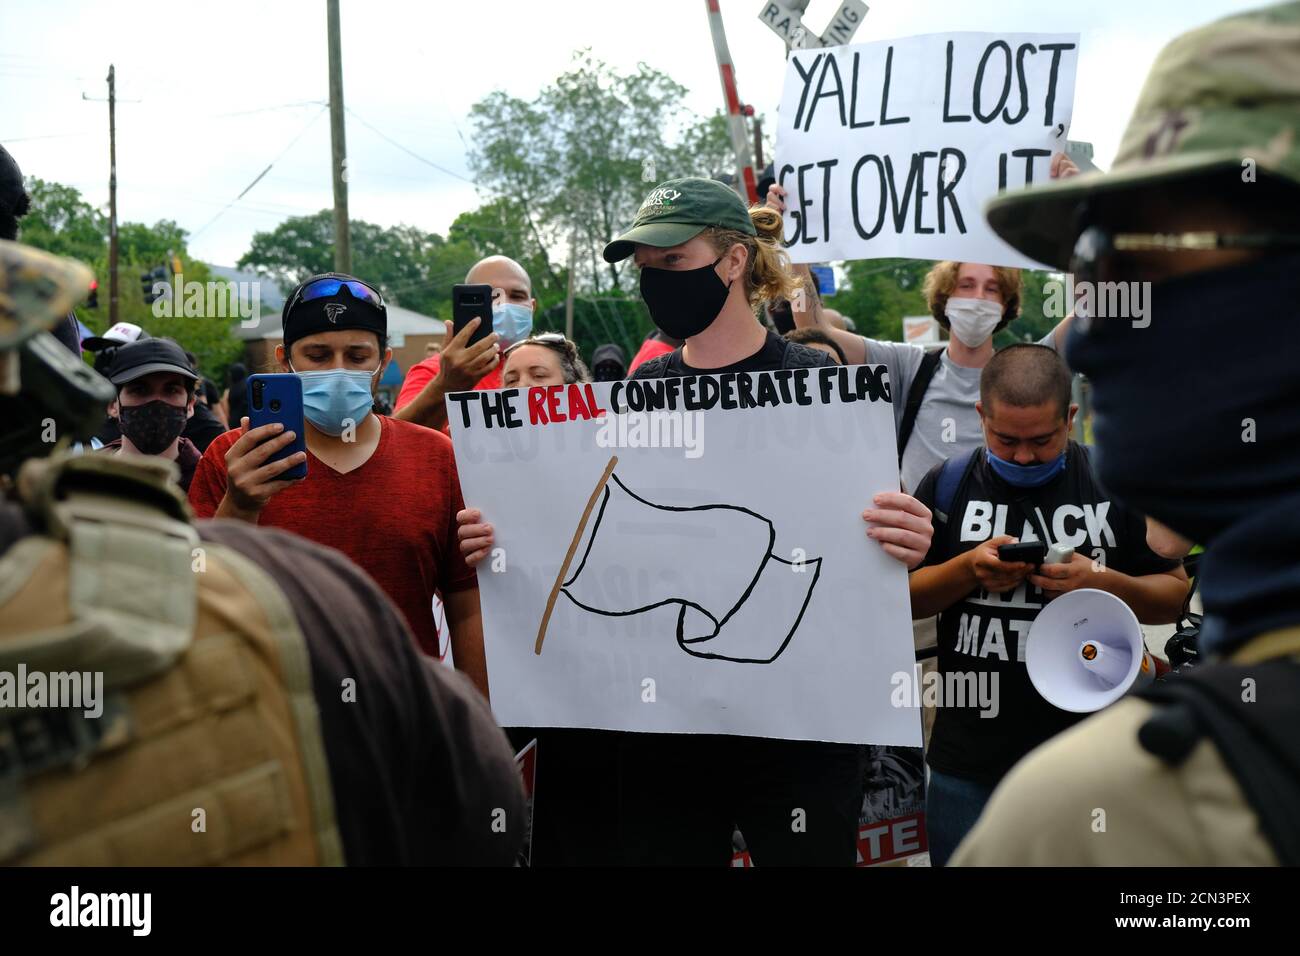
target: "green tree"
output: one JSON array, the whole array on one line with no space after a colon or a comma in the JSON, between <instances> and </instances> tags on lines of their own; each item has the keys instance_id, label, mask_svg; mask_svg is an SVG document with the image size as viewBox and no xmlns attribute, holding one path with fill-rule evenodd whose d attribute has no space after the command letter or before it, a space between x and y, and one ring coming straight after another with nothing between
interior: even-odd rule
<instances>
[{"instance_id":1,"label":"green tree","mask_svg":"<svg viewBox=\"0 0 1300 956\"><path fill-rule=\"evenodd\" d=\"M56 254L76 259L93 266L108 258L108 219L82 198L78 190L70 186L28 177L25 186L31 198L31 209L20 222L20 238L23 242Z\"/></svg>"},{"instance_id":2,"label":"green tree","mask_svg":"<svg viewBox=\"0 0 1300 956\"><path fill-rule=\"evenodd\" d=\"M527 211L522 204L504 197L497 197L469 212L461 213L448 229L448 243L461 245L471 251L472 262L491 255L503 255L519 261L532 280L534 295L544 309L563 301L567 291L567 271L558 269L534 234L527 218Z\"/></svg>"},{"instance_id":3,"label":"green tree","mask_svg":"<svg viewBox=\"0 0 1300 956\"><path fill-rule=\"evenodd\" d=\"M1060 319L1047 316L1044 309L1044 284L1058 274L1037 270L1022 270L1021 316L995 337L995 346L1000 348L1015 342L1037 341L1055 326Z\"/></svg>"},{"instance_id":4,"label":"green tree","mask_svg":"<svg viewBox=\"0 0 1300 956\"><path fill-rule=\"evenodd\" d=\"M432 316L449 317L451 286L461 281L478 256L473 245L462 237L450 241L412 226L384 227L361 220L351 220L352 273L377 286L392 303ZM288 289L311 275L333 271L333 222L331 210L323 210L314 215L288 218L271 231L256 233L238 265L274 279Z\"/></svg>"},{"instance_id":5,"label":"green tree","mask_svg":"<svg viewBox=\"0 0 1300 956\"><path fill-rule=\"evenodd\" d=\"M469 162L483 188L520 209L521 234L547 257L547 272L558 279L559 269L550 264L557 249L575 253L575 282L579 289L600 296L631 286L627 263L607 264L600 253L604 245L630 223L648 188L656 182L687 175L708 175L718 170L727 147L726 126L716 118L703 119L680 107L688 91L666 75L642 63L629 72L619 72L586 51L578 51L571 68L529 102L496 90L473 106L470 116L476 130Z\"/></svg>"},{"instance_id":6,"label":"green tree","mask_svg":"<svg viewBox=\"0 0 1300 956\"><path fill-rule=\"evenodd\" d=\"M226 366L240 355L243 345L231 332L232 319L225 314L169 317L161 304L157 309L145 303L141 275L162 264L170 268L172 255L180 258L184 280L205 284L214 280L206 264L188 257L185 231L172 221L162 220L152 225L127 221L119 224L119 269L118 320L137 324L154 336L172 338L196 355L201 372L215 381L223 381ZM32 197L32 210L20 221L20 237L25 243L84 262L93 269L98 283L97 306L78 305L76 315L94 334L106 331L110 321L109 242L107 219L85 201L74 187L30 178L26 186Z\"/></svg>"},{"instance_id":7,"label":"green tree","mask_svg":"<svg viewBox=\"0 0 1300 956\"><path fill-rule=\"evenodd\" d=\"M858 332L871 338L894 341L902 341L902 317L928 315L929 311L921 291L923 281L933 262L904 259L880 259L875 260L858 260L845 263L846 283L836 294L826 298L825 303L853 320Z\"/></svg>"}]
</instances>

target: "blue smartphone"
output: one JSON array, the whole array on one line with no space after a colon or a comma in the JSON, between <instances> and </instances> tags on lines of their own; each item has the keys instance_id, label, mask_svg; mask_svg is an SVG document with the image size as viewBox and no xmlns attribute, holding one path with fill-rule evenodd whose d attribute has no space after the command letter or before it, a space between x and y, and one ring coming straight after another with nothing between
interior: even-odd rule
<instances>
[{"instance_id":1,"label":"blue smartphone","mask_svg":"<svg viewBox=\"0 0 1300 956\"><path fill-rule=\"evenodd\" d=\"M255 374L247 378L247 403L250 429L277 422L284 426L285 431L294 431L296 438L292 443L271 456L270 461L282 460L298 452L306 452L302 390L301 379L293 373ZM305 461L281 473L278 477L283 480L307 477L307 462Z\"/></svg>"}]
</instances>

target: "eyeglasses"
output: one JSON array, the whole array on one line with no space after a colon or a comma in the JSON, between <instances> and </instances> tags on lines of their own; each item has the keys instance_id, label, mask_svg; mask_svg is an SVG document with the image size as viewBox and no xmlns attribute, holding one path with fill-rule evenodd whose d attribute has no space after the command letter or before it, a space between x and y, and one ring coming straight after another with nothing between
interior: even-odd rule
<instances>
[{"instance_id":1,"label":"eyeglasses","mask_svg":"<svg viewBox=\"0 0 1300 956\"><path fill-rule=\"evenodd\" d=\"M307 284L298 290L287 311L291 312L297 304L323 298L335 297L345 287L353 298L366 302L379 309L385 309L386 305L382 296L377 290L360 280L335 277L323 277Z\"/></svg>"},{"instance_id":2,"label":"eyeglasses","mask_svg":"<svg viewBox=\"0 0 1300 956\"><path fill-rule=\"evenodd\" d=\"M1078 234L1069 269L1077 286L1088 282L1094 289L1099 284L1146 279L1158 281L1158 275L1146 274L1137 262L1119 262L1117 253L1172 252L1198 252L1224 250L1280 251L1300 249L1300 234L1272 233L1226 234L1213 231L1197 231L1178 233L1114 233L1102 226L1091 225Z\"/></svg>"},{"instance_id":3,"label":"eyeglasses","mask_svg":"<svg viewBox=\"0 0 1300 956\"><path fill-rule=\"evenodd\" d=\"M1210 231L1175 233L1112 233L1104 227L1093 225L1079 233L1069 267L1076 280L1105 281L1115 277L1115 252L1167 252L1239 249L1262 251L1276 251L1300 249L1300 234L1267 233L1245 234L1226 234Z\"/></svg>"},{"instance_id":4,"label":"eyeglasses","mask_svg":"<svg viewBox=\"0 0 1300 956\"><path fill-rule=\"evenodd\" d=\"M516 349L525 345L544 345L571 357L576 357L577 353L576 345L566 338L563 334L555 332L546 332L534 335L510 346L504 351L503 356L507 356Z\"/></svg>"}]
</instances>

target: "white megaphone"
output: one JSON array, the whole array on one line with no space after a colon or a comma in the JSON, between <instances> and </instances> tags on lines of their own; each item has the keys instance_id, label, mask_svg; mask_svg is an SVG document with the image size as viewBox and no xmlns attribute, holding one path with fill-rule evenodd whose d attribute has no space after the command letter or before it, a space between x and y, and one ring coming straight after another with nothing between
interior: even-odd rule
<instances>
[{"instance_id":1,"label":"white megaphone","mask_svg":"<svg viewBox=\"0 0 1300 956\"><path fill-rule=\"evenodd\" d=\"M1025 661L1031 683L1044 699L1060 709L1078 713L1094 712L1112 703L1136 686L1150 682L1155 676L1155 664L1146 650L1142 631L1131 608L1115 595L1096 589L1081 589L1066 593L1048 603L1033 622L1027 638Z\"/></svg>"}]
</instances>

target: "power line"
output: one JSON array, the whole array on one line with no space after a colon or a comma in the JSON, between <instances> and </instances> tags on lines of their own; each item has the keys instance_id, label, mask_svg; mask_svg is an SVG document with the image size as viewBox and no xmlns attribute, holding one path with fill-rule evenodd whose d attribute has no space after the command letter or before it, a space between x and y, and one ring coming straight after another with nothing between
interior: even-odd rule
<instances>
[{"instance_id":1,"label":"power line","mask_svg":"<svg viewBox=\"0 0 1300 956\"><path fill-rule=\"evenodd\" d=\"M224 207L210 220L189 236L190 240L194 239L222 216L230 208L252 189L270 170L270 169L302 139L328 107L319 110L297 135L239 194Z\"/></svg>"},{"instance_id":2,"label":"power line","mask_svg":"<svg viewBox=\"0 0 1300 956\"><path fill-rule=\"evenodd\" d=\"M415 159L443 173L489 191L495 191L480 184L475 180L445 167L416 153L395 140L361 117L349 106L345 111L364 126L389 143Z\"/></svg>"}]
</instances>

